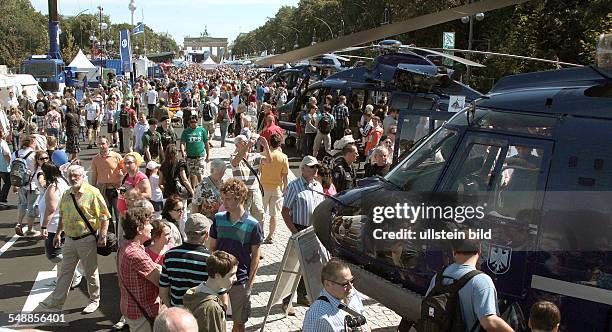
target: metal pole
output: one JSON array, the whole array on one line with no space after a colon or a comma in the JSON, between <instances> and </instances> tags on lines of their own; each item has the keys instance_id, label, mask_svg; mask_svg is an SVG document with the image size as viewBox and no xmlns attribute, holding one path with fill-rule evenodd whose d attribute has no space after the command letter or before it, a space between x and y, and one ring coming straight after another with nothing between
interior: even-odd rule
<instances>
[{"instance_id":1,"label":"metal pole","mask_svg":"<svg viewBox=\"0 0 612 332\"><path fill-rule=\"evenodd\" d=\"M469 16L469 27L468 46L468 50L472 50L473 36L473 25L475 17L476 16L473 15ZM469 85L470 78L471 74L471 70L470 66L467 66L466 73L466 78L465 83ZM470 60L469 52L466 56L466 59ZM469 0L469 4L473 2L473 0Z\"/></svg>"},{"instance_id":2,"label":"metal pole","mask_svg":"<svg viewBox=\"0 0 612 332\"><path fill-rule=\"evenodd\" d=\"M143 53L146 58L146 26L144 22L144 10L145 9L141 8L142 17L143 33L143 49L144 47Z\"/></svg>"}]
</instances>

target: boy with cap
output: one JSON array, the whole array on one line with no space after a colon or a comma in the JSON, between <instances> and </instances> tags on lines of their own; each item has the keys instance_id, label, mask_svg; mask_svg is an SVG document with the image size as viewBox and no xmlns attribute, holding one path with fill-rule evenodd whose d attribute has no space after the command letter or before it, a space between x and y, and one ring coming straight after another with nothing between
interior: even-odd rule
<instances>
[{"instance_id":1,"label":"boy with cap","mask_svg":"<svg viewBox=\"0 0 612 332\"><path fill-rule=\"evenodd\" d=\"M183 297L186 291L191 288L199 285L209 277L206 271L206 260L210 255L210 251L206 248L205 243L209 236L209 232L212 222L204 215L197 213L192 215L187 220L185 226L186 240L182 245L173 248L166 252L162 266L162 271L159 284L160 288L159 293L160 297L165 305L169 307L183 305Z\"/></svg>"}]
</instances>

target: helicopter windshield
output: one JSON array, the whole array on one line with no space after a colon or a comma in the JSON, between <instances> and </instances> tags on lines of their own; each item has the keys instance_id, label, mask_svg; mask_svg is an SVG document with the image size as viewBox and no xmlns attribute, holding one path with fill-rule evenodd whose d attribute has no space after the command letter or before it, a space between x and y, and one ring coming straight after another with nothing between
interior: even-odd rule
<instances>
[{"instance_id":1,"label":"helicopter windshield","mask_svg":"<svg viewBox=\"0 0 612 332\"><path fill-rule=\"evenodd\" d=\"M418 192L433 191L435 184L458 141L459 134L456 130L449 128L442 128L435 133L430 137L397 167L386 176L386 179L404 190L416 191Z\"/></svg>"}]
</instances>

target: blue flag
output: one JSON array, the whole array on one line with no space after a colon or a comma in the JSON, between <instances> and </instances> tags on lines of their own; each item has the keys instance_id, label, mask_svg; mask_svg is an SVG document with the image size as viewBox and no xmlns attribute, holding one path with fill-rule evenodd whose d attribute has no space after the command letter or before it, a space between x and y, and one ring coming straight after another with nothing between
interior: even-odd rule
<instances>
[{"instance_id":1,"label":"blue flag","mask_svg":"<svg viewBox=\"0 0 612 332\"><path fill-rule=\"evenodd\" d=\"M145 32L145 24L143 23L141 23L139 24L133 28L133 34L135 35L140 34Z\"/></svg>"},{"instance_id":2,"label":"blue flag","mask_svg":"<svg viewBox=\"0 0 612 332\"><path fill-rule=\"evenodd\" d=\"M129 30L120 30L120 48L121 68L124 73L131 72L132 70L132 59L129 31Z\"/></svg>"}]
</instances>

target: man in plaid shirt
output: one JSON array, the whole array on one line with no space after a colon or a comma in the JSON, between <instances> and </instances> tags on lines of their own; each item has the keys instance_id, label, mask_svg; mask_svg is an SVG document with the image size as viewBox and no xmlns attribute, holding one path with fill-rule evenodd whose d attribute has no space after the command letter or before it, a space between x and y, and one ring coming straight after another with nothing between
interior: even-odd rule
<instances>
[{"instance_id":1,"label":"man in plaid shirt","mask_svg":"<svg viewBox=\"0 0 612 332\"><path fill-rule=\"evenodd\" d=\"M332 132L331 139L332 137L332 143L344 136L344 130L349 128L349 120L350 116L348 107L346 105L346 98L343 94L339 97L339 101L337 105L332 108L332 114L335 120L336 125Z\"/></svg>"},{"instance_id":2,"label":"man in plaid shirt","mask_svg":"<svg viewBox=\"0 0 612 332\"><path fill-rule=\"evenodd\" d=\"M154 263L146 252L143 243L151 239L151 227L152 213L146 208L135 208L127 211L124 218L124 237L128 240L123 242L118 254L117 267L120 290L120 309L131 331L152 331L152 322L160 312L161 302L158 296L159 292L160 266Z\"/></svg>"}]
</instances>

